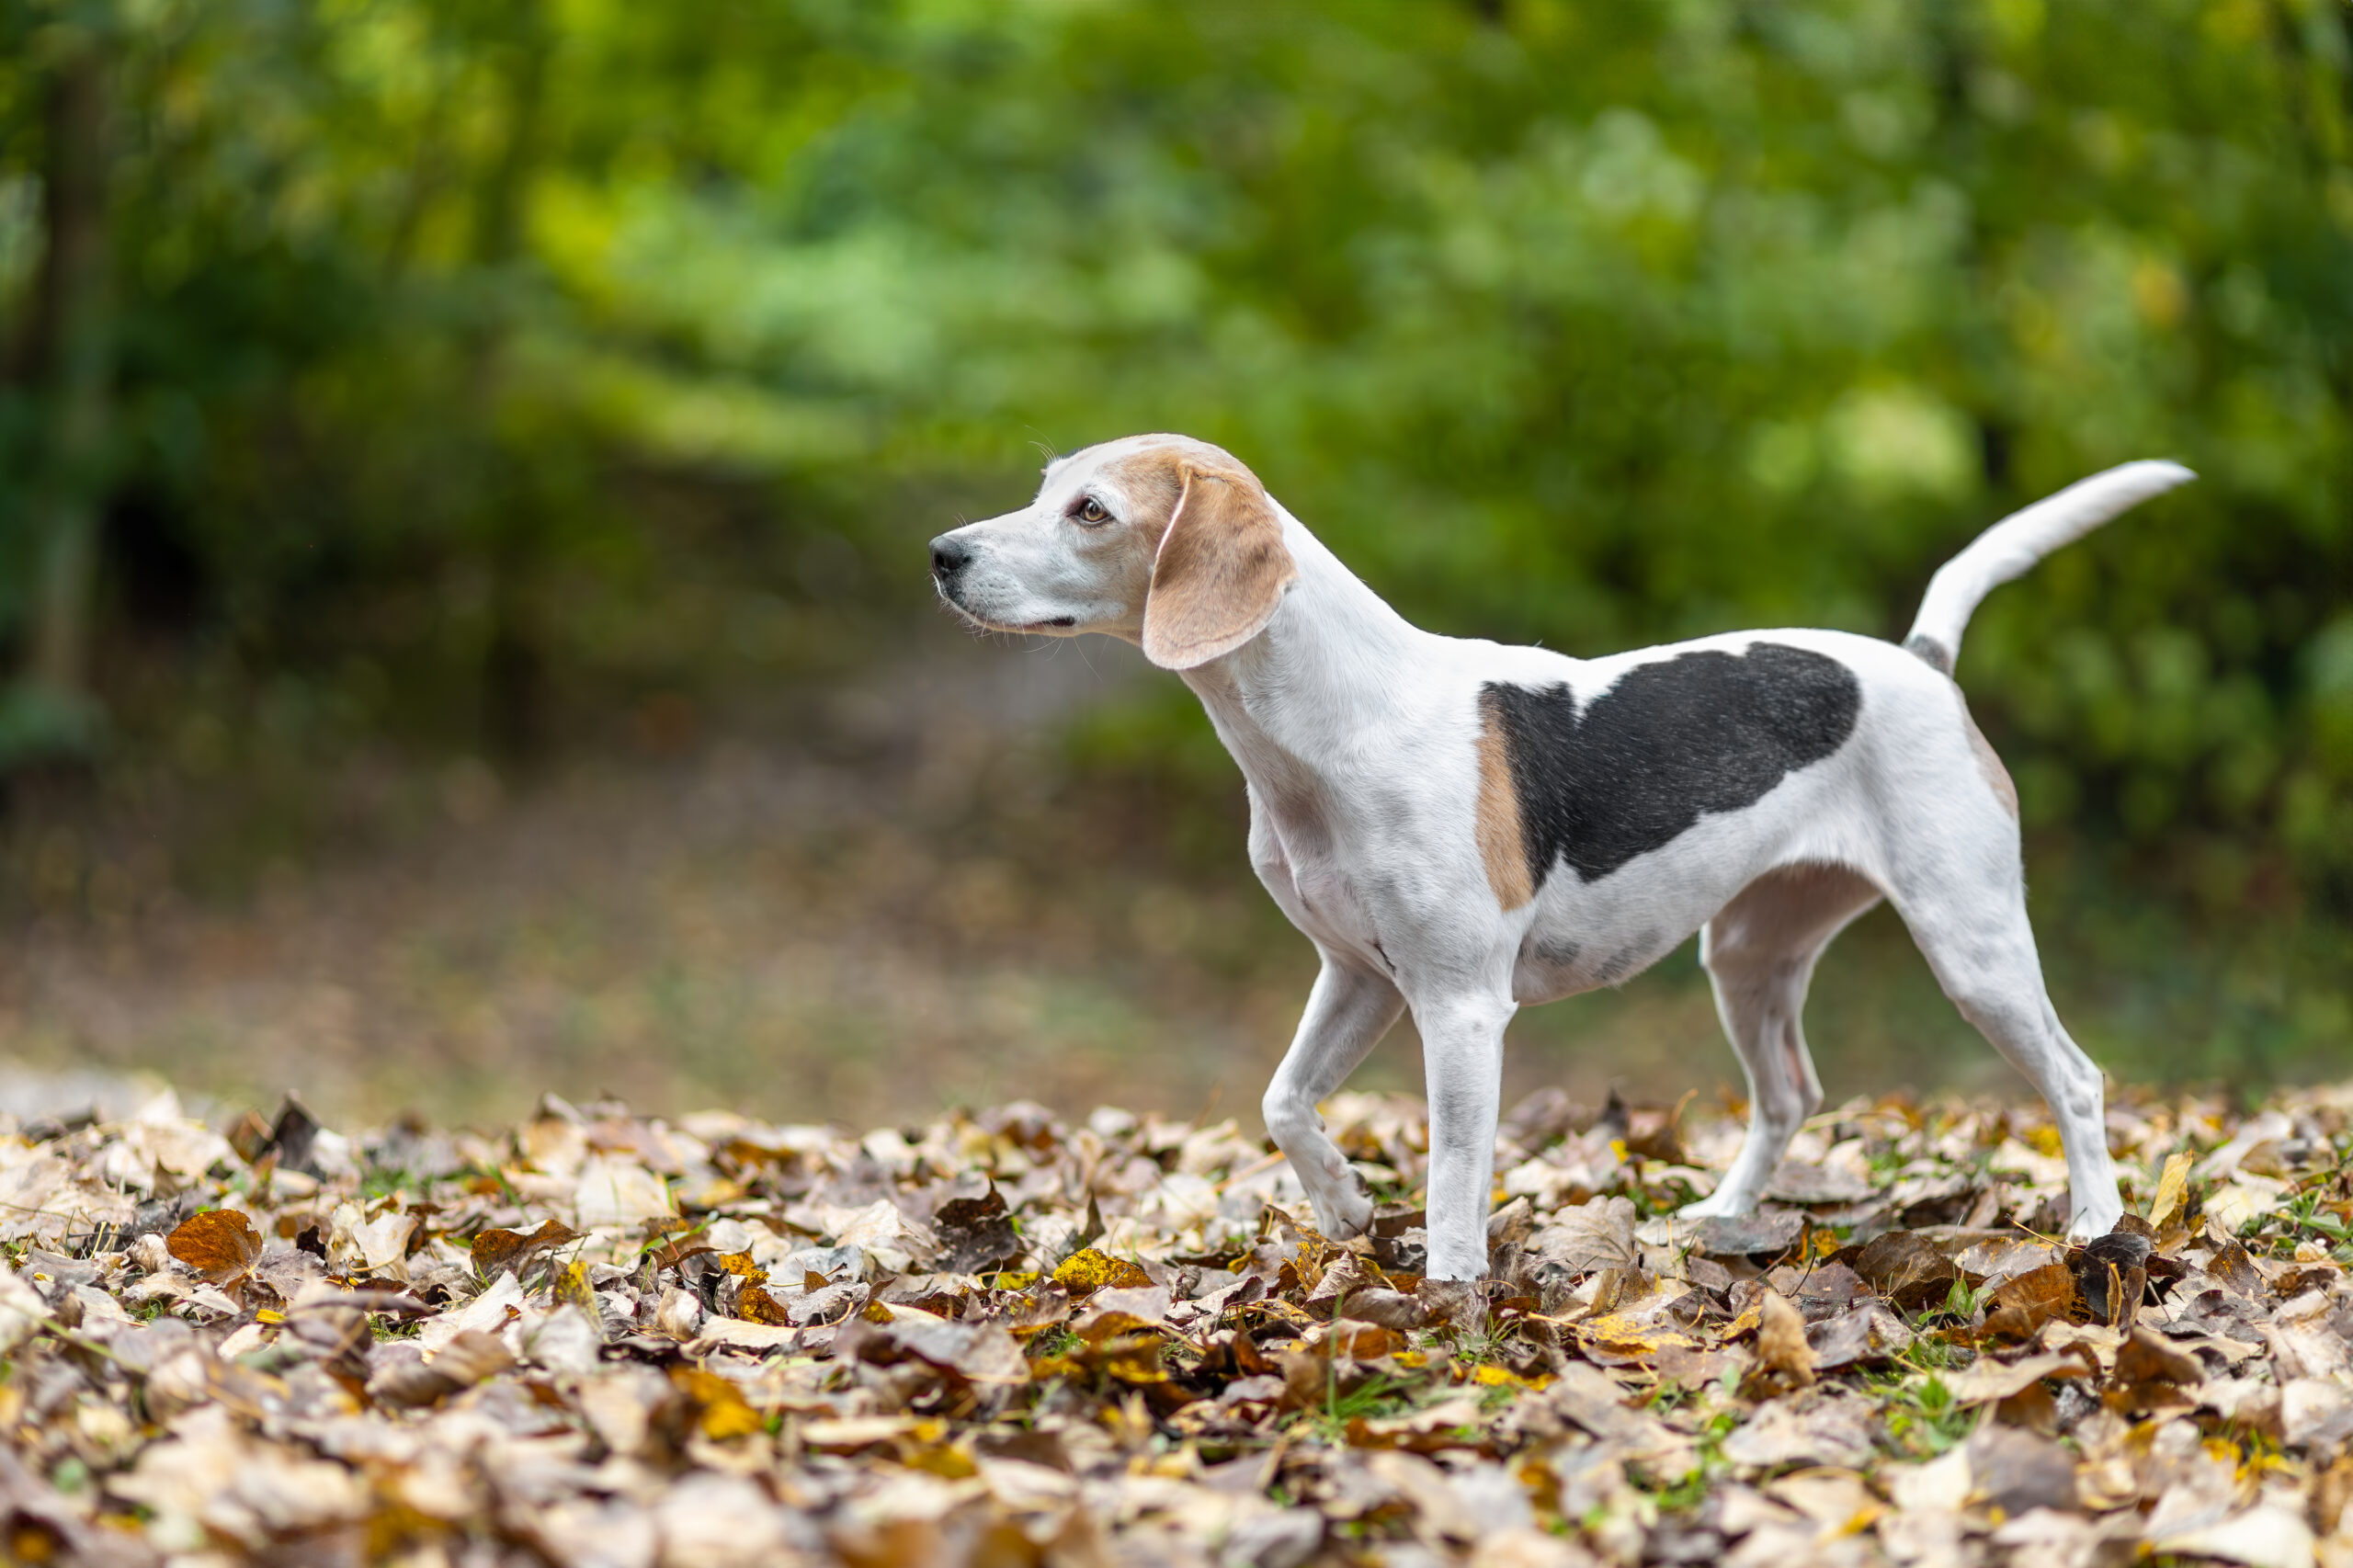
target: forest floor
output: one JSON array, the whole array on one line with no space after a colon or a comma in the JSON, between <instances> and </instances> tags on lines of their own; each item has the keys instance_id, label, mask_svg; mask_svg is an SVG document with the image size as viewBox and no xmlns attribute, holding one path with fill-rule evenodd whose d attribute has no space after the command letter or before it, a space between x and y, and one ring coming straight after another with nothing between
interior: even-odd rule
<instances>
[{"instance_id":1,"label":"forest floor","mask_svg":"<svg viewBox=\"0 0 2353 1568\"><path fill-rule=\"evenodd\" d=\"M1852 1102L1807 1124L1756 1218L1688 1223L1672 1215L1729 1164L1738 1129L1704 1107L1579 1106L1552 1090L1521 1103L1502 1128L1489 1281L1477 1289L1421 1279L1426 1127L1410 1098L1344 1094L1325 1118L1381 1203L1369 1236L1319 1236L1286 1165L1234 1121L1100 1110L1072 1123L1024 1101L859 1134L716 1111L666 1119L554 1099L494 1134L324 1129L300 1108L207 1124L165 1094L126 1118L0 1124L0 1521L12 1561L98 1563L851 1564L1552 1565L1667 1563L2353 1563L2352 1086L2284 1094L2253 1113L2195 1098L2127 1100L2108 1119L2131 1210L2114 1233L2078 1249L2063 1242L2064 1167L2040 1110L1965 1100Z\"/></svg>"}]
</instances>

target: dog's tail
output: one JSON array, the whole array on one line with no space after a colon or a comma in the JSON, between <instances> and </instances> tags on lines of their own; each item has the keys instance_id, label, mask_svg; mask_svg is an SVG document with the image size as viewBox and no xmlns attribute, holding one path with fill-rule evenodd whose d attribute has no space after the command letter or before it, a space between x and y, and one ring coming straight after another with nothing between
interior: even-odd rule
<instances>
[{"instance_id":1,"label":"dog's tail","mask_svg":"<svg viewBox=\"0 0 2353 1568\"><path fill-rule=\"evenodd\" d=\"M1964 629L1976 608L1992 589L2018 576L2051 552L2073 541L2127 509L2197 477L2188 468L2167 460L2144 460L2124 464L2086 478L1995 523L1935 574L1904 646L1939 671L1951 675Z\"/></svg>"}]
</instances>

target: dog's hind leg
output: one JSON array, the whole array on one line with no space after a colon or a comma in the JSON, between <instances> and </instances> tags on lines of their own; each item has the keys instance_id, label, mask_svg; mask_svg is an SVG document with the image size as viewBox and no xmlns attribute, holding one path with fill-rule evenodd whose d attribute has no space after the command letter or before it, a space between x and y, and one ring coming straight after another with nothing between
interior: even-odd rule
<instances>
[{"instance_id":1,"label":"dog's hind leg","mask_svg":"<svg viewBox=\"0 0 2353 1568\"><path fill-rule=\"evenodd\" d=\"M1324 1129L1315 1105L1336 1090L1404 1011L1404 998L1389 979L1347 967L1327 953L1293 1041L1265 1094L1262 1109L1270 1138L1286 1155L1313 1207L1319 1230L1327 1237L1345 1238L1361 1233L1371 1218L1372 1203L1363 1186Z\"/></svg>"},{"instance_id":2,"label":"dog's hind leg","mask_svg":"<svg viewBox=\"0 0 2353 1568\"><path fill-rule=\"evenodd\" d=\"M1682 1210L1686 1217L1736 1215L1753 1211L1794 1131L1821 1104L1822 1093L1802 1032L1801 1015L1816 960L1836 931L1880 899L1877 887L1844 867L1808 864L1779 868L1751 883L1711 920L1701 935L1701 960L1711 978L1722 1026L1743 1066L1750 1101L1750 1124L1733 1166L1711 1196Z\"/></svg>"},{"instance_id":3,"label":"dog's hind leg","mask_svg":"<svg viewBox=\"0 0 2353 1568\"><path fill-rule=\"evenodd\" d=\"M2103 1074L2067 1035L2049 1000L2014 858L2006 875L1999 865L1968 875L1967 857L1939 857L1933 878L1901 879L1891 893L1941 986L1961 1013L2040 1092L2057 1123L2069 1172L2072 1214L2069 1234L2080 1240L2107 1233L2123 1211L2106 1139Z\"/></svg>"}]
</instances>

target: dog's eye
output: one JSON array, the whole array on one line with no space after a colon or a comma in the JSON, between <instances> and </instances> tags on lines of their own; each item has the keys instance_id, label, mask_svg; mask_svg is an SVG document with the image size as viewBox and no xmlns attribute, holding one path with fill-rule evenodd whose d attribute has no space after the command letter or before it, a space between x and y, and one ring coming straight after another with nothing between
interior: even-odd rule
<instances>
[{"instance_id":1,"label":"dog's eye","mask_svg":"<svg viewBox=\"0 0 2353 1568\"><path fill-rule=\"evenodd\" d=\"M1097 498L1090 496L1084 499L1073 515L1079 522L1089 525L1098 525L1109 520L1110 515Z\"/></svg>"}]
</instances>

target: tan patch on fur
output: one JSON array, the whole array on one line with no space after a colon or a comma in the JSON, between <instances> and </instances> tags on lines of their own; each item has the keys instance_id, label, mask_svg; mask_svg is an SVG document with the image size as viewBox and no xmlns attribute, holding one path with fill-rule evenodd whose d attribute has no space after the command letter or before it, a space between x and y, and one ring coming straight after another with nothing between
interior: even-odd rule
<instances>
[{"instance_id":1,"label":"tan patch on fur","mask_svg":"<svg viewBox=\"0 0 2353 1568\"><path fill-rule=\"evenodd\" d=\"M1507 737L1493 699L1482 693L1482 724L1478 744L1480 776L1474 831L1489 883L1502 908L1507 913L1529 903L1533 896L1518 804L1510 767Z\"/></svg>"},{"instance_id":2,"label":"tan patch on fur","mask_svg":"<svg viewBox=\"0 0 2353 1568\"><path fill-rule=\"evenodd\" d=\"M1982 774L2014 821L2019 818L2019 802L2014 781L2000 758L1970 715L1964 699L1961 705L1962 716L1973 753Z\"/></svg>"},{"instance_id":3,"label":"tan patch on fur","mask_svg":"<svg viewBox=\"0 0 2353 1568\"><path fill-rule=\"evenodd\" d=\"M1136 505L1133 516L1138 537L1155 552L1183 498L1184 469L1181 455L1171 444L1129 454L1106 464L1103 470Z\"/></svg>"},{"instance_id":4,"label":"tan patch on fur","mask_svg":"<svg viewBox=\"0 0 2353 1568\"><path fill-rule=\"evenodd\" d=\"M1230 652L1258 633L1274 614L1287 587L1298 578L1298 568L1283 541L1281 525L1263 488L1245 468L1211 470L1178 459L1170 465L1182 483L1179 496L1153 564L1141 639L1145 654L1162 667L1186 670Z\"/></svg>"}]
</instances>

